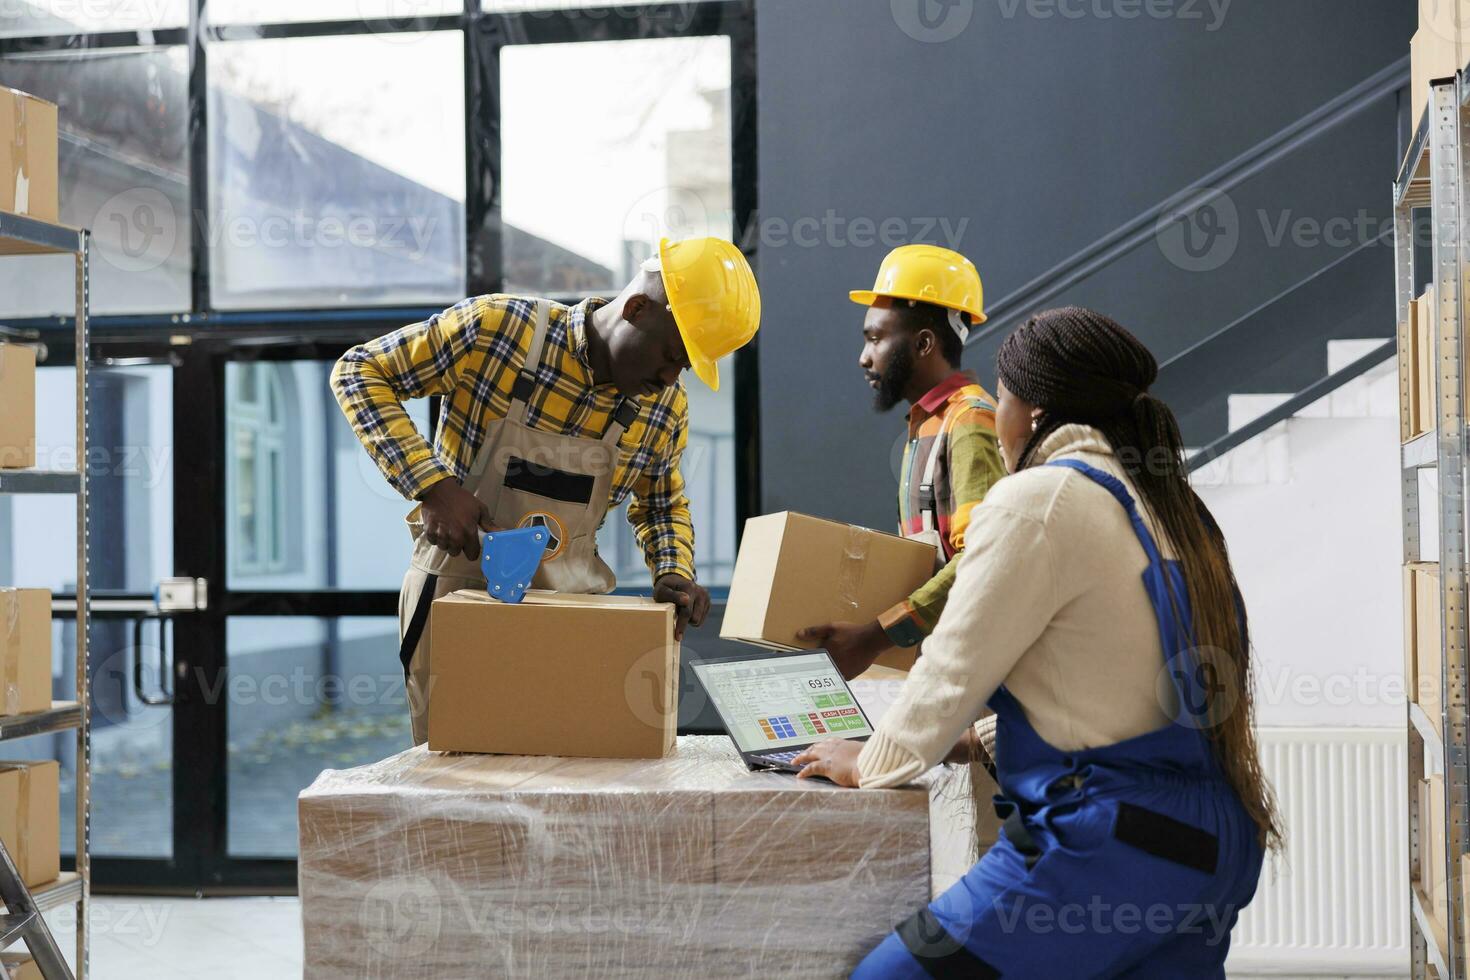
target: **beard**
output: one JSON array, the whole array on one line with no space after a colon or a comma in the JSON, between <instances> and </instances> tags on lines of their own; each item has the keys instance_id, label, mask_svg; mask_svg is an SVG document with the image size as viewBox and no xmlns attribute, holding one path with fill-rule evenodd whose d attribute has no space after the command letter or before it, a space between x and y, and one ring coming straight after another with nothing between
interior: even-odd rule
<instances>
[{"instance_id":1,"label":"beard","mask_svg":"<svg viewBox=\"0 0 1470 980\"><path fill-rule=\"evenodd\" d=\"M874 407L877 412L884 413L888 412L904 399L903 393L909 385L914 371L914 359L907 347L899 346L893 353L883 373L878 376L878 387L874 399Z\"/></svg>"}]
</instances>

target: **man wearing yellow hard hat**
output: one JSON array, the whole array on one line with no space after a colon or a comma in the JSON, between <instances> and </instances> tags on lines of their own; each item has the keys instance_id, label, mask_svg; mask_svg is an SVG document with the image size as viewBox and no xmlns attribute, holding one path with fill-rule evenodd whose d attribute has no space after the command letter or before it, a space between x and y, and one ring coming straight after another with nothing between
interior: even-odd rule
<instances>
[{"instance_id":1,"label":"man wearing yellow hard hat","mask_svg":"<svg viewBox=\"0 0 1470 980\"><path fill-rule=\"evenodd\" d=\"M481 531L543 525L553 533L533 586L566 592L607 593L617 582L596 551L595 535L607 511L631 495L628 518L653 576L653 598L678 606L677 635L704 620L710 597L696 581L692 519L679 466L687 441L688 403L678 377L688 367L712 389L719 389L718 360L750 342L760 325L760 296L750 265L730 241L705 238L668 242L613 301L594 298L569 307L539 297L482 295L347 352L333 369L332 386L342 409L365 448L394 488L418 504L408 516L414 552L400 592L400 647L416 744L427 740L425 709L432 668L428 660L428 609L433 599L459 589L486 586L478 563ZM402 401L432 395L445 397L433 443L413 426Z\"/></svg>"},{"instance_id":2,"label":"man wearing yellow hard hat","mask_svg":"<svg viewBox=\"0 0 1470 980\"><path fill-rule=\"evenodd\" d=\"M885 650L917 646L935 627L954 581L957 555L963 550L971 512L1004 473L995 424L995 400L972 373L960 369L961 356L971 328L984 322L982 282L974 264L957 252L936 246L918 244L899 247L885 258L872 289L850 292L851 300L866 307L860 364L875 392L875 408L885 413L901 401L909 402L908 437L901 468L898 506L900 534L936 545L942 566L928 582L874 621L863 623L827 623L804 630L801 638L822 644L849 679L865 671Z\"/></svg>"}]
</instances>

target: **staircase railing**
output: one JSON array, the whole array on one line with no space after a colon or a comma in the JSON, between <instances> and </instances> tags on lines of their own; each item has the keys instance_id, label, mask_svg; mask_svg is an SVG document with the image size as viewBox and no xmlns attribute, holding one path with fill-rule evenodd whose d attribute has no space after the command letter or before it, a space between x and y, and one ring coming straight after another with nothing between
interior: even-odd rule
<instances>
[{"instance_id":1,"label":"staircase railing","mask_svg":"<svg viewBox=\"0 0 1470 980\"><path fill-rule=\"evenodd\" d=\"M1341 369L1324 377L1261 416L1213 441L1188 458L1187 466L1191 473L1198 470L1283 421L1382 363L1397 356L1397 338L1391 338L1372 351Z\"/></svg>"},{"instance_id":2,"label":"staircase railing","mask_svg":"<svg viewBox=\"0 0 1470 980\"><path fill-rule=\"evenodd\" d=\"M973 344L1007 330L1015 321L1039 308L1042 304L1153 239L1158 221L1185 201L1192 207L1202 207L1311 141L1352 118L1382 98L1391 97L1410 83L1410 62L1406 56L1385 67L1199 179L1171 198L1157 203L988 306L989 319L984 326L971 332L968 343Z\"/></svg>"}]
</instances>

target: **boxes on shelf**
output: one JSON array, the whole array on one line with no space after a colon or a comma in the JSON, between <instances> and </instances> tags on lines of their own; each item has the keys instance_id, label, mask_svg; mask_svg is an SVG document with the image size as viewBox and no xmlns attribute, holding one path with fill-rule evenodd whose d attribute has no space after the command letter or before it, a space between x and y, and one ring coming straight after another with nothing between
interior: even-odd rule
<instances>
[{"instance_id":1,"label":"boxes on shelf","mask_svg":"<svg viewBox=\"0 0 1470 980\"><path fill-rule=\"evenodd\" d=\"M463 590L433 601L429 637L428 746L443 751L608 758L660 758L673 750L677 727L679 645L674 639L674 606L638 597L581 595L531 591L519 605L495 601L482 590Z\"/></svg>"},{"instance_id":2,"label":"boxes on shelf","mask_svg":"<svg viewBox=\"0 0 1470 980\"><path fill-rule=\"evenodd\" d=\"M1416 675L1411 697L1422 709L1436 732L1443 738L1443 708L1442 704L1443 670L1441 614L1441 600L1437 562L1420 562L1409 565L1414 574L1414 663Z\"/></svg>"},{"instance_id":3,"label":"boxes on shelf","mask_svg":"<svg viewBox=\"0 0 1470 980\"><path fill-rule=\"evenodd\" d=\"M1409 701L1417 701L1417 638L1416 573L1413 564L1406 564L1402 567L1404 680Z\"/></svg>"},{"instance_id":4,"label":"boxes on shelf","mask_svg":"<svg viewBox=\"0 0 1470 980\"><path fill-rule=\"evenodd\" d=\"M0 342L0 469L30 468L36 465L35 381L36 377L36 350L31 346Z\"/></svg>"},{"instance_id":5,"label":"boxes on shelf","mask_svg":"<svg viewBox=\"0 0 1470 980\"><path fill-rule=\"evenodd\" d=\"M1407 442L1418 433L1418 418L1417 337L1413 329L1413 317L1414 303L1409 304L1410 315L1397 327L1397 340L1399 355L1399 398L1400 442Z\"/></svg>"},{"instance_id":6,"label":"boxes on shelf","mask_svg":"<svg viewBox=\"0 0 1470 980\"><path fill-rule=\"evenodd\" d=\"M58 174L58 117L56 105L23 92L0 86L0 209L53 223L59 219Z\"/></svg>"},{"instance_id":7,"label":"boxes on shelf","mask_svg":"<svg viewBox=\"0 0 1470 980\"><path fill-rule=\"evenodd\" d=\"M964 822L941 818L939 801L964 792L962 771L934 770L921 786L858 792L780 774L748 772L727 737L685 736L672 757L659 760L566 760L504 756L447 756L416 748L360 769L325 772L299 796L299 878L307 976L318 978L413 975L527 977L844 976L901 921L931 898L938 870L957 863L934 857L955 846L973 863Z\"/></svg>"},{"instance_id":8,"label":"boxes on shelf","mask_svg":"<svg viewBox=\"0 0 1470 980\"><path fill-rule=\"evenodd\" d=\"M28 887L38 886L56 879L60 875L59 798L59 764L54 761L28 762L0 762L0 837Z\"/></svg>"},{"instance_id":9,"label":"boxes on shelf","mask_svg":"<svg viewBox=\"0 0 1470 980\"><path fill-rule=\"evenodd\" d=\"M50 709L52 702L52 630L51 593L44 589L23 589L0 587L0 715L24 714Z\"/></svg>"},{"instance_id":10,"label":"boxes on shelf","mask_svg":"<svg viewBox=\"0 0 1470 980\"><path fill-rule=\"evenodd\" d=\"M1414 338L1415 359L1414 374L1416 386L1414 398L1415 435L1436 428L1437 420L1436 391L1435 387L1436 367L1434 362L1435 340L1433 330L1437 320L1435 290L1431 287L1410 305Z\"/></svg>"},{"instance_id":11,"label":"boxes on shelf","mask_svg":"<svg viewBox=\"0 0 1470 980\"><path fill-rule=\"evenodd\" d=\"M42 973L30 954L18 949L13 949L0 953L0 966L3 966L3 972L12 980L44 980Z\"/></svg>"},{"instance_id":12,"label":"boxes on shelf","mask_svg":"<svg viewBox=\"0 0 1470 980\"><path fill-rule=\"evenodd\" d=\"M1434 775L1420 781L1418 788L1419 814L1419 845L1420 887L1431 904L1426 910L1443 926L1448 926L1448 884L1446 877L1445 789L1442 775Z\"/></svg>"},{"instance_id":13,"label":"boxes on shelf","mask_svg":"<svg viewBox=\"0 0 1470 980\"><path fill-rule=\"evenodd\" d=\"M795 634L806 627L833 621L868 622L900 601L935 574L937 555L934 547L894 535L791 512L783 512L752 518L746 521L730 587L720 636L786 651L818 646L798 641ZM900 661L890 665L906 669Z\"/></svg>"}]
</instances>

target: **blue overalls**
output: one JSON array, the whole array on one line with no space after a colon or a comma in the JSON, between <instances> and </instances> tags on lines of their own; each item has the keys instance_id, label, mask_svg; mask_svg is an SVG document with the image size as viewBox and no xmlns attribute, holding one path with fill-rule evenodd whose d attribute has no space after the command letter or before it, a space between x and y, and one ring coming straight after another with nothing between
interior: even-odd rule
<instances>
[{"instance_id":1,"label":"blue overalls","mask_svg":"<svg viewBox=\"0 0 1470 980\"><path fill-rule=\"evenodd\" d=\"M1157 731L1101 748L1069 753L1056 749L1038 736L1015 697L1002 685L988 704L996 713L997 812L1006 819L1004 836L958 883L891 933L855 970L854 980L885 978L1046 978L1119 977L1182 980L1223 977L1231 927L1255 891L1263 859L1254 823L1220 770L1203 729L1205 706L1202 685L1211 681L1191 648L1191 614L1179 564L1163 559L1125 486L1116 478L1074 459L1049 464L1074 468L1111 492L1126 510L1150 564L1142 577L1154 608L1177 704L1172 722Z\"/></svg>"}]
</instances>

